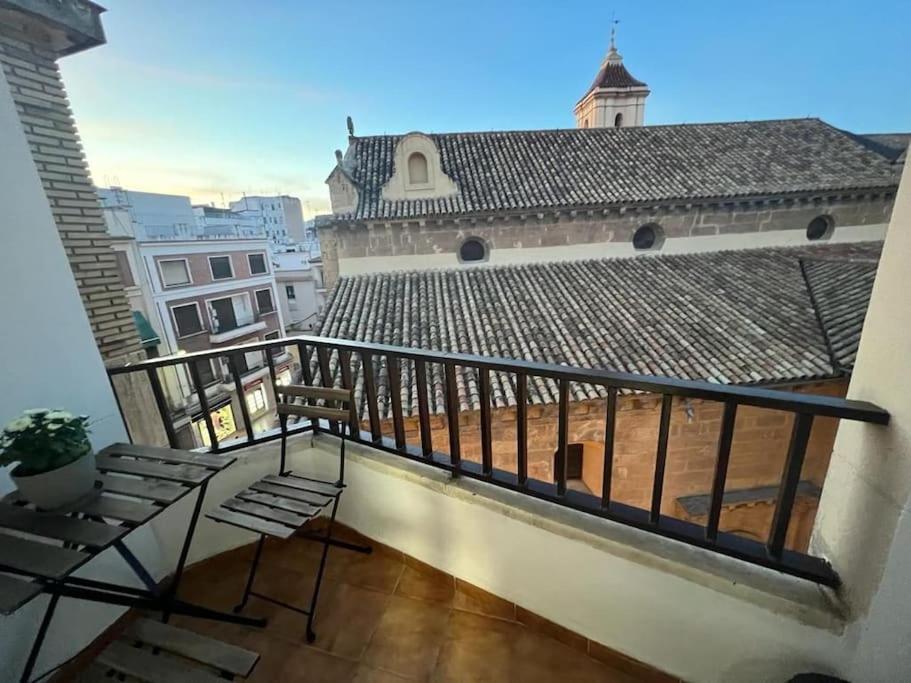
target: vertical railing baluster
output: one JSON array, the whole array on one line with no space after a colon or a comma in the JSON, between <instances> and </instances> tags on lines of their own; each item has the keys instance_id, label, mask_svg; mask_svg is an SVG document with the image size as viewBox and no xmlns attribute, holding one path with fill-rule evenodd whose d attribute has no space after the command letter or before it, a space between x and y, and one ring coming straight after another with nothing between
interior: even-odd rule
<instances>
[{"instance_id":1,"label":"vertical railing baluster","mask_svg":"<svg viewBox=\"0 0 911 683\"><path fill-rule=\"evenodd\" d=\"M340 372L342 387L347 390L352 391L352 396L349 405L349 419L350 423L349 428L349 434L354 438L360 438L360 432L358 410L353 393L353 386L350 362L351 356L351 352L347 350L339 349L338 352Z\"/></svg>"},{"instance_id":2,"label":"vertical railing baluster","mask_svg":"<svg viewBox=\"0 0 911 683\"><path fill-rule=\"evenodd\" d=\"M147 374L159 414L161 418L167 437L170 448L178 448L179 442L172 422L170 418L170 412L165 398L157 368L150 366L147 370Z\"/></svg>"},{"instance_id":3,"label":"vertical railing baluster","mask_svg":"<svg viewBox=\"0 0 911 683\"><path fill-rule=\"evenodd\" d=\"M245 394L238 362L240 353L228 354L228 360L229 370L233 377L235 390L240 407L242 419L247 436L247 441L252 442L254 438L253 429Z\"/></svg>"},{"instance_id":4,"label":"vertical railing baluster","mask_svg":"<svg viewBox=\"0 0 911 683\"><path fill-rule=\"evenodd\" d=\"M191 360L187 363L191 378L193 382L210 441L210 451L217 453L219 449L218 441L214 426L209 409L209 402L205 392L205 388L202 383L198 364L202 362L211 362L207 359L200 360Z\"/></svg>"},{"instance_id":5,"label":"vertical railing baluster","mask_svg":"<svg viewBox=\"0 0 911 683\"><path fill-rule=\"evenodd\" d=\"M126 431L128 442L132 444L134 442L128 421L121 402L120 397L115 384L114 375L109 373L107 374L109 382L122 423Z\"/></svg>"},{"instance_id":6,"label":"vertical railing baluster","mask_svg":"<svg viewBox=\"0 0 911 683\"><path fill-rule=\"evenodd\" d=\"M780 559L785 543L804 459L813 423L813 415L806 413L797 413L795 421L777 498L771 530L767 546L770 556L776 559Z\"/></svg>"},{"instance_id":7,"label":"vertical railing baluster","mask_svg":"<svg viewBox=\"0 0 911 683\"><path fill-rule=\"evenodd\" d=\"M426 366L424 360L415 359L415 373L418 396L419 419L422 453L425 458L431 458L433 451L432 438L430 422Z\"/></svg>"},{"instance_id":8,"label":"vertical railing baluster","mask_svg":"<svg viewBox=\"0 0 911 683\"><path fill-rule=\"evenodd\" d=\"M557 494L561 496L565 495L567 483L568 424L569 420L569 380L561 379L559 383L558 442L554 460L555 478L557 489Z\"/></svg>"},{"instance_id":9,"label":"vertical railing baluster","mask_svg":"<svg viewBox=\"0 0 911 683\"><path fill-rule=\"evenodd\" d=\"M525 487L527 479L527 375L517 372L516 379L516 415L517 437L517 479L520 487Z\"/></svg>"},{"instance_id":10,"label":"vertical railing baluster","mask_svg":"<svg viewBox=\"0 0 911 683\"><path fill-rule=\"evenodd\" d=\"M734 433L737 405L734 401L727 401L724 406L716 460L709 511L705 531L705 539L713 543L717 538L718 530L725 488L728 466Z\"/></svg>"},{"instance_id":11,"label":"vertical railing baluster","mask_svg":"<svg viewBox=\"0 0 911 683\"><path fill-rule=\"evenodd\" d=\"M328 388L333 388L333 379L331 375L329 352L325 346L317 346L317 355L320 372L322 386ZM334 421L329 421L330 432L333 434L339 434L339 428L338 423Z\"/></svg>"},{"instance_id":12,"label":"vertical railing baluster","mask_svg":"<svg viewBox=\"0 0 911 683\"><path fill-rule=\"evenodd\" d=\"M304 384L310 386L313 384L313 380L310 368L309 355L306 345L302 342L298 341L297 344L298 351L301 367L302 379Z\"/></svg>"},{"instance_id":13,"label":"vertical railing baluster","mask_svg":"<svg viewBox=\"0 0 911 683\"><path fill-rule=\"evenodd\" d=\"M452 476L458 476L461 458L460 449L459 415L460 409L456 379L455 366L451 363L445 363L446 397L446 404L450 451L450 461L453 468Z\"/></svg>"},{"instance_id":14,"label":"vertical railing baluster","mask_svg":"<svg viewBox=\"0 0 911 683\"><path fill-rule=\"evenodd\" d=\"M404 450L406 446L405 432L401 399L401 381L400 362L398 357L390 355L386 357L387 372L389 384L390 399L392 408L394 436L397 449Z\"/></svg>"},{"instance_id":15,"label":"vertical railing baluster","mask_svg":"<svg viewBox=\"0 0 911 683\"><path fill-rule=\"evenodd\" d=\"M486 475L491 475L493 467L492 454L491 413L490 396L490 371L486 368L480 368L479 371L480 429L482 453L482 472Z\"/></svg>"},{"instance_id":16,"label":"vertical railing baluster","mask_svg":"<svg viewBox=\"0 0 911 683\"><path fill-rule=\"evenodd\" d=\"M382 433L379 419L376 388L376 379L374 373L372 356L369 351L365 350L361 352L364 377L364 384L370 425L371 437L374 443L380 442L382 438Z\"/></svg>"},{"instance_id":17,"label":"vertical railing baluster","mask_svg":"<svg viewBox=\"0 0 911 683\"><path fill-rule=\"evenodd\" d=\"M603 458L601 505L602 509L606 510L610 507L613 466L614 445L616 422L617 388L610 385L606 402L605 425L605 434Z\"/></svg>"},{"instance_id":18,"label":"vertical railing baluster","mask_svg":"<svg viewBox=\"0 0 911 683\"><path fill-rule=\"evenodd\" d=\"M666 464L669 429L672 407L673 395L665 394L662 398L660 422L653 485L651 507L649 518L650 523L654 525L659 524Z\"/></svg>"}]
</instances>

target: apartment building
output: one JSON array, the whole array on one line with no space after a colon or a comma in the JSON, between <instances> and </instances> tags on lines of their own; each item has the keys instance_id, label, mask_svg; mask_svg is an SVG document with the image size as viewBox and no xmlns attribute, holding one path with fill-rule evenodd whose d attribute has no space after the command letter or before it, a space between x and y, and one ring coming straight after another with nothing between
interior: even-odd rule
<instances>
[{"instance_id":1,"label":"apartment building","mask_svg":"<svg viewBox=\"0 0 911 683\"><path fill-rule=\"evenodd\" d=\"M323 277L321 256L318 243L314 242L295 246L285 251L273 252L272 258L277 286L279 303L286 325L286 333L292 334L316 330L326 302L326 290Z\"/></svg>"},{"instance_id":2,"label":"apartment building","mask_svg":"<svg viewBox=\"0 0 911 683\"><path fill-rule=\"evenodd\" d=\"M300 243L306 241L307 235L303 218L301 203L298 198L285 195L274 196L244 196L239 200L230 202L229 209L244 216L255 217L261 220L268 239L274 244L284 244L290 242Z\"/></svg>"},{"instance_id":3,"label":"apartment building","mask_svg":"<svg viewBox=\"0 0 911 683\"><path fill-rule=\"evenodd\" d=\"M227 229L233 219L228 211L205 207L194 213L189 198L111 188L100 190L105 218L139 336L148 354L154 356L208 350L281 337L285 328L266 236L248 226L239 237ZM242 398L231 374L230 362L202 362L198 366L219 440L241 436L246 428L236 416L240 414L239 401L246 400L253 432L272 428L275 400L268 377L270 370L263 352L250 352L233 358L241 377ZM189 448L208 444L209 438L190 373L185 369L166 369L161 376L180 442ZM292 357L285 352L273 357L277 379L290 382L292 378Z\"/></svg>"}]
</instances>

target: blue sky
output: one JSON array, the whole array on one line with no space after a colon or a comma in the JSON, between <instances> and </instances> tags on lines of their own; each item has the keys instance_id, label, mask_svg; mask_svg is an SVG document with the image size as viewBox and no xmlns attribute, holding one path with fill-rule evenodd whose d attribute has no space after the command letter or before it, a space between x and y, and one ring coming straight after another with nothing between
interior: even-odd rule
<instances>
[{"instance_id":1,"label":"blue sky","mask_svg":"<svg viewBox=\"0 0 911 683\"><path fill-rule=\"evenodd\" d=\"M589 85L607 48L612 11L620 21L617 44L631 73L651 86L645 117L648 124L815 116L856 132L911 131L911 2L787 2L522 2L493 0L452 3L289 0L239 1L109 0L103 19L109 44L62 60L62 69L95 181L149 191L189 194L195 202L222 202L246 193L284 192L302 197L307 215L329 210L324 181L334 162L333 151L346 145L345 116L353 116L357 134L572 127L572 106Z\"/></svg>"}]
</instances>

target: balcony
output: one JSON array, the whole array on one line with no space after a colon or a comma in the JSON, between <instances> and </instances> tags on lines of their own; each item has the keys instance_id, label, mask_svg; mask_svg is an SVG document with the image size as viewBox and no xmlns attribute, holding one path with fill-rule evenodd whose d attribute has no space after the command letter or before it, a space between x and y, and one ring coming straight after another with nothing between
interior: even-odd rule
<instances>
[{"instance_id":1,"label":"balcony","mask_svg":"<svg viewBox=\"0 0 911 683\"><path fill-rule=\"evenodd\" d=\"M251 317L239 319L233 323L220 325L215 328L209 337L210 344L221 344L246 337L263 330L267 328L267 324L263 321L257 320Z\"/></svg>"}]
</instances>

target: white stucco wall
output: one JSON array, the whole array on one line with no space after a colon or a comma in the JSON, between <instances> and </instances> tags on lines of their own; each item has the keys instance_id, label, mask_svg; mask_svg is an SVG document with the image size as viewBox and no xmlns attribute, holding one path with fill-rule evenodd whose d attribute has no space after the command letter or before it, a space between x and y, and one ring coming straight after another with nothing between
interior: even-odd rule
<instances>
[{"instance_id":1,"label":"white stucco wall","mask_svg":"<svg viewBox=\"0 0 911 683\"><path fill-rule=\"evenodd\" d=\"M59 407L92 417L92 442L96 448L127 439L88 321L4 77L0 69L0 202L4 206L3 247L0 251L0 309L4 327L0 339L0 355L4 360L0 383L0 424L5 424L26 409L34 407ZM51 627L36 674L78 651L119 614L116 609L64 600ZM0 681L17 680L48 599L43 596L10 617L0 619ZM109 552L84 567L80 575L130 581L131 575L125 565ZM149 529L133 534L128 544L157 571L157 542ZM4 469L0 469L0 496L14 488Z\"/></svg>"}]
</instances>

